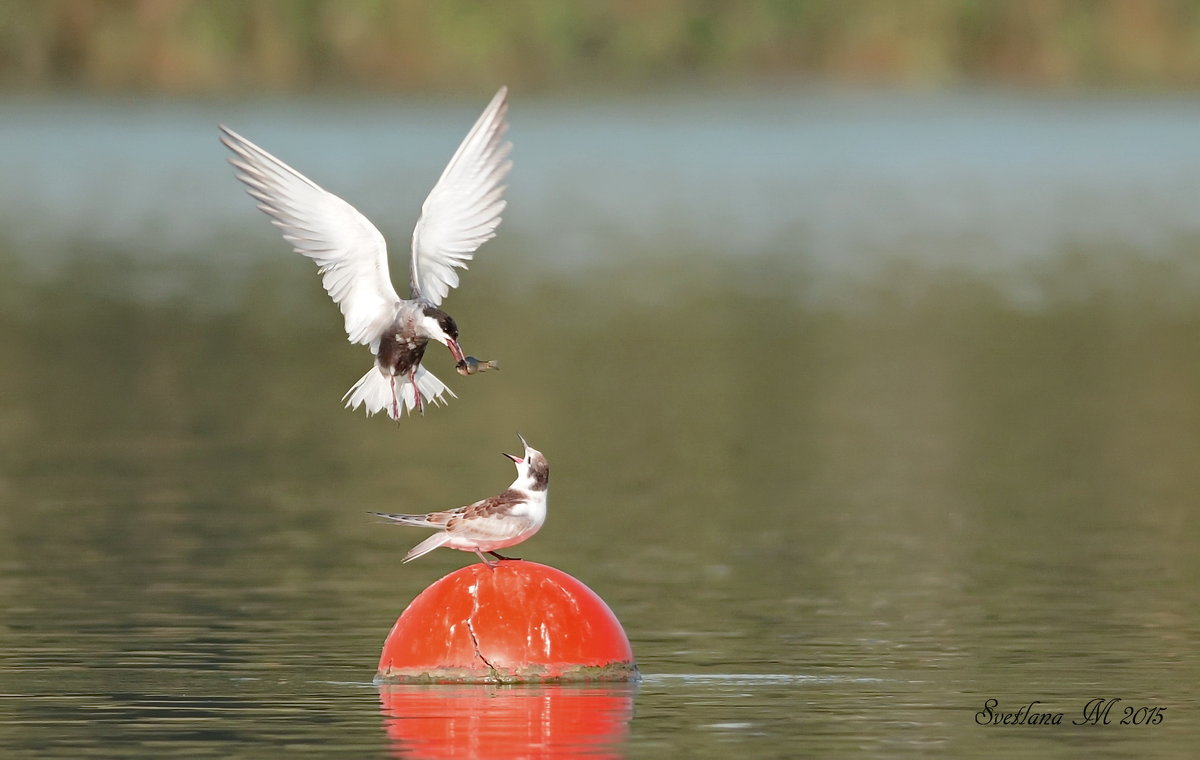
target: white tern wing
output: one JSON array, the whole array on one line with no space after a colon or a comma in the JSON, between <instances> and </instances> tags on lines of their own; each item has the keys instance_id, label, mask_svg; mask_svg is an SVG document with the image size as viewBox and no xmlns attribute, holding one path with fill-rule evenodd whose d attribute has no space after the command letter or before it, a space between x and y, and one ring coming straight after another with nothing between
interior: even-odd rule
<instances>
[{"instance_id":1,"label":"white tern wing","mask_svg":"<svg viewBox=\"0 0 1200 760\"><path fill-rule=\"evenodd\" d=\"M502 195L505 189L501 183L513 165L507 158L512 145L502 141L506 130L507 88L501 87L461 144L422 206L422 212L414 230L410 281L413 298L422 298L438 306L451 289L459 284L458 268L465 269L480 245L494 236L505 205Z\"/></svg>"},{"instance_id":2,"label":"white tern wing","mask_svg":"<svg viewBox=\"0 0 1200 760\"><path fill-rule=\"evenodd\" d=\"M245 184L249 193L296 251L314 260L319 267L324 288L340 308L345 320L345 329L351 342L369 344L394 320L399 299L390 279L384 238L374 225L348 203L323 189L281 161L231 130L221 125L221 142L236 155L228 160L236 168L236 177Z\"/></svg>"}]
</instances>

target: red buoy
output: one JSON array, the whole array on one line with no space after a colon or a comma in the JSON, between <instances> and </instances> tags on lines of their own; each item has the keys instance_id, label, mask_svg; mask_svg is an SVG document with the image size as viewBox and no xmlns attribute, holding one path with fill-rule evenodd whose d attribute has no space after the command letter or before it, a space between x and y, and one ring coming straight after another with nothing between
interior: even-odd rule
<instances>
[{"instance_id":1,"label":"red buoy","mask_svg":"<svg viewBox=\"0 0 1200 760\"><path fill-rule=\"evenodd\" d=\"M580 581L555 568L528 561L506 559L492 569L481 563L466 566L440 579L419 595L400 616L384 643L376 681L394 683L504 683L560 681L629 681L639 677L630 645L619 622L601 598Z\"/></svg>"}]
</instances>

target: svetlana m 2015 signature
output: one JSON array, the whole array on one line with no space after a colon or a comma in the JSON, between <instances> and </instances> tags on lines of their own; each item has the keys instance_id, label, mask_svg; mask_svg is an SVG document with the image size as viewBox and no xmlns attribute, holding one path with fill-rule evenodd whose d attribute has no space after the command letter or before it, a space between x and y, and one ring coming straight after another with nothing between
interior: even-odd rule
<instances>
[{"instance_id":1,"label":"svetlana m 2015 signature","mask_svg":"<svg viewBox=\"0 0 1200 760\"><path fill-rule=\"evenodd\" d=\"M1119 725L1158 725L1163 723L1167 708L1163 706L1129 705L1120 706L1122 698L1095 698L1086 703L1071 724L1076 726L1089 725L1109 725L1115 723ZM978 725L1062 725L1065 713L1046 710L1041 707L1041 702L1036 700L1023 705L1014 711L1001 711L998 699L990 698L983 703L983 709L975 713L974 720Z\"/></svg>"}]
</instances>

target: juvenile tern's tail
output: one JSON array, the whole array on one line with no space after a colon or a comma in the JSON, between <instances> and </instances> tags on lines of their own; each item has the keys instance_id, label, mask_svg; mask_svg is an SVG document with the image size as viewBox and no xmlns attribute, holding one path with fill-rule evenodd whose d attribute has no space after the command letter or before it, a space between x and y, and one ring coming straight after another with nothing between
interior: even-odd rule
<instances>
[{"instance_id":1,"label":"juvenile tern's tail","mask_svg":"<svg viewBox=\"0 0 1200 760\"><path fill-rule=\"evenodd\" d=\"M414 560L444 545L450 538L448 534L443 530L439 530L412 548L405 556L402 561L404 563Z\"/></svg>"}]
</instances>

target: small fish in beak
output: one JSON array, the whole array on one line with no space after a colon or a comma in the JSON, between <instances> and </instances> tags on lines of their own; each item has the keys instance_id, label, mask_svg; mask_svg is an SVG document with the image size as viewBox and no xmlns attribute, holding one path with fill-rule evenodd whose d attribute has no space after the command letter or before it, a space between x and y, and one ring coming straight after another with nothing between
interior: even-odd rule
<instances>
[{"instance_id":1,"label":"small fish in beak","mask_svg":"<svg viewBox=\"0 0 1200 760\"><path fill-rule=\"evenodd\" d=\"M471 356L466 356L463 360L456 365L456 370L460 375L467 376L491 370L500 370L499 362L494 360L481 360Z\"/></svg>"}]
</instances>

